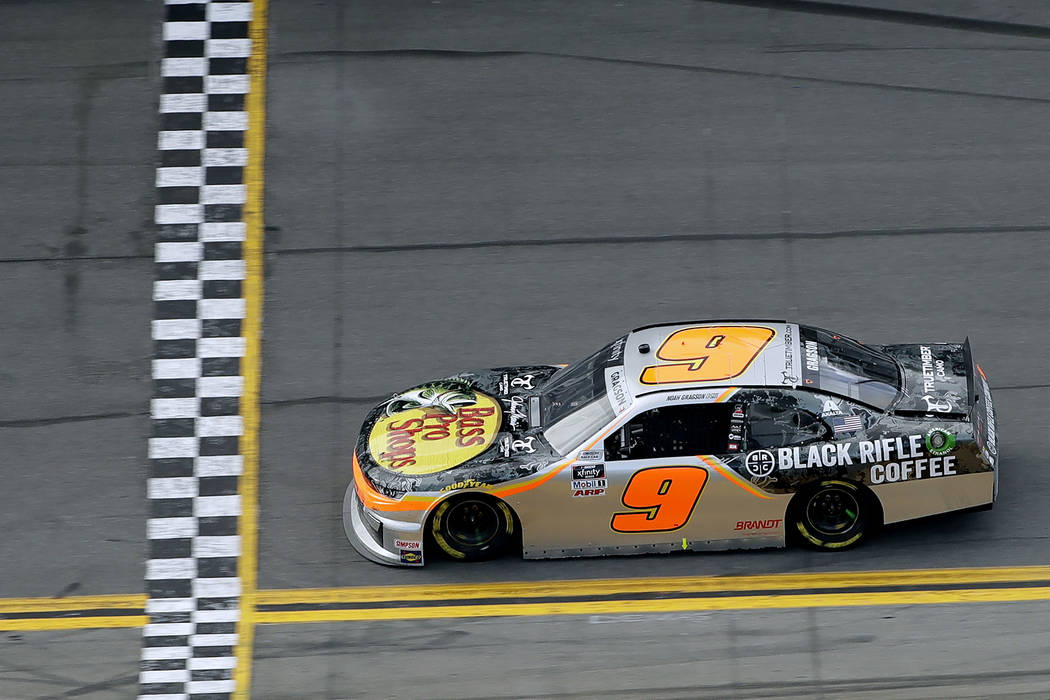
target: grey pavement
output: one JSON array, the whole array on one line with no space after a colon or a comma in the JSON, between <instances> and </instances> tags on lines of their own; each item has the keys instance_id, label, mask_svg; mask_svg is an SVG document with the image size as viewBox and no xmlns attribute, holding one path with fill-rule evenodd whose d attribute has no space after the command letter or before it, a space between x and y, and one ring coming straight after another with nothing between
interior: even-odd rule
<instances>
[{"instance_id":1,"label":"grey pavement","mask_svg":"<svg viewBox=\"0 0 1050 700\"><path fill-rule=\"evenodd\" d=\"M1046 39L706 2L291 2L272 0L268 107L267 218L260 547L261 587L1040 564L1050 564L1045 458L1048 327L1050 55ZM360 560L342 536L338 513L358 425L377 395L458 370L519 362L570 361L633 326L663 320L725 316L787 317L832 327L873 342L970 339L996 390L1004 452L1000 503L995 510L902 526L841 557L789 551L551 562L506 561L400 572ZM161 4L57 1L0 4L0 299L0 528L0 596L140 592L143 575L153 184ZM1046 697L1045 604L726 614L597 622L585 618L420 622L261 627L258 638L255 697L415 697L422 682L434 697L639 695L653 697ZM139 630L0 635L0 698L133 696ZM940 1L922 9L999 22L1044 22L1030 3Z\"/></svg>"},{"instance_id":2,"label":"grey pavement","mask_svg":"<svg viewBox=\"0 0 1050 700\"><path fill-rule=\"evenodd\" d=\"M257 634L254 698L263 700L297 697L354 698L617 698L692 699L763 698L926 699L1045 698L1050 676L1044 653L1050 634L1040 622L1048 614L1046 603L1009 605L913 606L766 611L685 612L501 619L408 621L260 627ZM988 635L987 620L993 617L1012 634Z\"/></svg>"},{"instance_id":3,"label":"grey pavement","mask_svg":"<svg viewBox=\"0 0 1050 700\"><path fill-rule=\"evenodd\" d=\"M153 180L157 125L160 5L114 1L0 4L0 204L5 219L0 242L0 424L0 526L5 534L0 543L0 596L142 592L145 546L145 463L148 432Z\"/></svg>"},{"instance_id":4,"label":"grey pavement","mask_svg":"<svg viewBox=\"0 0 1050 700\"><path fill-rule=\"evenodd\" d=\"M1042 463L1049 415L1041 398L1050 380L1046 351L1050 211L1041 184L1048 179L1049 59L1046 40L700 2L475 4L440 2L273 6L269 87L266 331L264 339L260 584L273 587L1048 564L1050 540L1040 504L1050 482ZM388 570L360 559L346 543L338 519L351 448L366 408L387 392L464 369L515 363L571 361L633 326L657 321L720 317L783 317L832 327L872 342L969 339L996 392L1004 450L1000 503L993 512L948 516L896 527L857 550L835 557L800 550L551 562L497 561L470 567L437 561L420 571ZM734 613L589 625L586 618L445 621L260 627L254 694L275 699L302 688L322 697L1042 697L1050 686L1038 624L1046 605L1016 605ZM945 4L969 17L998 21L1039 21L1003 6Z\"/></svg>"}]
</instances>

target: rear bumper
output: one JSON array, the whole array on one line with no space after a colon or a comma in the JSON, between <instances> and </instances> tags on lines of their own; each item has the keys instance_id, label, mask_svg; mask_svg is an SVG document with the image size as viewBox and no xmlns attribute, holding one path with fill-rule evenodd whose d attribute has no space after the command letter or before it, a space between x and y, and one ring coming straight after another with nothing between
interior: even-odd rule
<instances>
[{"instance_id":1,"label":"rear bumper","mask_svg":"<svg viewBox=\"0 0 1050 700\"><path fill-rule=\"evenodd\" d=\"M344 532L355 550L367 559L377 563L392 566L424 566L423 523L393 520L365 507L356 494L355 487L352 482L346 490L343 503L343 520Z\"/></svg>"}]
</instances>

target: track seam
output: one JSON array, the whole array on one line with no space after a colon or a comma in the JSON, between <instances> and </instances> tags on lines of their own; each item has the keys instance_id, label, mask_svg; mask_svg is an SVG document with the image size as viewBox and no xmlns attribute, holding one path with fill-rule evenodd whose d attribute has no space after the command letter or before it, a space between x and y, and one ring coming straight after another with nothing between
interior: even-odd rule
<instances>
[{"instance_id":1,"label":"track seam","mask_svg":"<svg viewBox=\"0 0 1050 700\"><path fill-rule=\"evenodd\" d=\"M246 483L244 453L251 398L246 372L252 345L246 258L249 208L246 173L251 157L246 141L249 125L251 39L249 31L258 3L165 1L155 224L151 428L149 443L146 600L139 685L139 698L228 699L234 691L235 651L241 636L243 523L245 510L255 508L241 496Z\"/></svg>"}]
</instances>

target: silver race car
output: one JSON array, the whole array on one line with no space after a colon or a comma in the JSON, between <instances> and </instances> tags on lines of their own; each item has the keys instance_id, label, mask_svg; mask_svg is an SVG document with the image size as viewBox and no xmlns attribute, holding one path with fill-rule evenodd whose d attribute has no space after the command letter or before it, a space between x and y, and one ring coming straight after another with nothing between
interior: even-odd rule
<instances>
[{"instance_id":1,"label":"silver race car","mask_svg":"<svg viewBox=\"0 0 1050 700\"><path fill-rule=\"evenodd\" d=\"M461 561L489 558L518 547L526 559L782 546L794 540L828 551L854 546L877 526L951 511L992 507L997 493L998 457L994 410L987 379L972 359L968 342L869 346L827 330L781 321L701 321L639 327L571 366L536 365L467 372L398 392L369 412L352 459L353 479L345 494L343 516L346 534L360 554L382 564L419 566L436 553Z\"/></svg>"}]
</instances>

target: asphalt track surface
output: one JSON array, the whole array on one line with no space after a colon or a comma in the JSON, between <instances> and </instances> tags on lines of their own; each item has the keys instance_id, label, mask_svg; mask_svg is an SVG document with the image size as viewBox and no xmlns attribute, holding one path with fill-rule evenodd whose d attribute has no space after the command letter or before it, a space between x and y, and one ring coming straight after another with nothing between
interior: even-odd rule
<instances>
[{"instance_id":1,"label":"asphalt track surface","mask_svg":"<svg viewBox=\"0 0 1050 700\"><path fill-rule=\"evenodd\" d=\"M930 22L807 4L574 2L514 4L277 2L270 17L259 589L1005 566L1050 564L1047 470L1050 220L1045 184L1050 176L1050 44L1028 5L945 1L928 10L975 20ZM969 339L995 390L1003 455L999 504L992 512L950 516L894 529L853 552L827 556L797 550L554 562L502 561L468 567L437 562L418 572L382 568L359 558L341 535L340 510L351 446L367 406L388 391L464 369L518 363L572 361L633 326L666 319L780 317L824 325L873 342ZM140 593L145 552L144 462L148 426L151 241L160 8L150 4L56 2L0 5L0 197L7 225L0 239L1 385L0 597ZM1046 697L1050 688L1050 604L1045 602L375 621L259 626L253 697ZM134 697L140 629L0 632L0 697Z\"/></svg>"}]
</instances>

